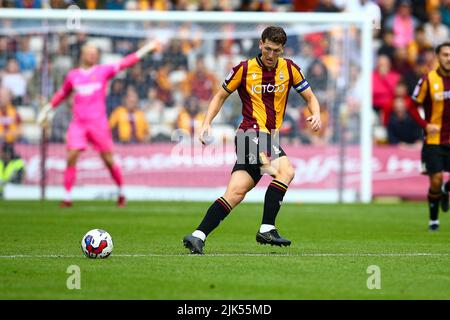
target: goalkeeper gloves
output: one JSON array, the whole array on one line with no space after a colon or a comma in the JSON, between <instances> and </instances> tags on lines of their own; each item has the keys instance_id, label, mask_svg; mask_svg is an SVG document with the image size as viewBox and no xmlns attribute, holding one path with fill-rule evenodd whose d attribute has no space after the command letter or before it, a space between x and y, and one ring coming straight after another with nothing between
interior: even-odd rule
<instances>
[{"instance_id":1,"label":"goalkeeper gloves","mask_svg":"<svg viewBox=\"0 0 450 320\"><path fill-rule=\"evenodd\" d=\"M136 52L137 57L140 59L145 55L150 52L152 52L159 51L161 48L161 43L157 40L153 40L151 41L138 50Z\"/></svg>"},{"instance_id":2,"label":"goalkeeper gloves","mask_svg":"<svg viewBox=\"0 0 450 320\"><path fill-rule=\"evenodd\" d=\"M49 120L50 122L54 115L54 111L52 105L49 103L48 103L41 109L37 117L37 123L42 126L44 126Z\"/></svg>"}]
</instances>

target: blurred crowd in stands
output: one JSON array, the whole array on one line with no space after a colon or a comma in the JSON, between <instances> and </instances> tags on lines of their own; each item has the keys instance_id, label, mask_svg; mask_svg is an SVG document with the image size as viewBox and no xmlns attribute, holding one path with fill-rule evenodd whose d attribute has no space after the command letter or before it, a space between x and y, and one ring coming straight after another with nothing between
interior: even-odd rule
<instances>
[{"instance_id":1,"label":"blurred crowd in stands","mask_svg":"<svg viewBox=\"0 0 450 320\"><path fill-rule=\"evenodd\" d=\"M433 47L449 39L450 15L450 0L281 0L277 1L255 0L175 0L171 1L151 0L93 0L79 1L57 0L0 1L0 7L29 8L65 8L74 4L84 9L131 10L257 11L352 12L360 13L367 12L374 18L374 61L372 77L373 86L374 140L377 144L421 145L422 131L407 112L412 105L410 96L419 78L437 66ZM137 65L123 72L111 81L106 99L107 111L116 142L125 143L170 141L173 129L180 129L192 134L200 126L210 99L232 67L240 61L255 56L258 52L258 39L236 39L231 36L211 40L193 35L192 30L202 32L191 25L178 24L176 32L178 37L167 37L162 53L147 57ZM59 88L67 71L76 66L82 45L88 42L96 44L102 52L102 63L109 63L139 48L147 40L143 38L68 32L50 33L48 45L48 60L43 53L43 36L38 34L0 34L0 141L10 143L17 141L32 143L39 141L41 132L34 122L38 108ZM312 133L304 122L308 114L303 100L295 93L291 93L282 129L283 143L325 145L337 143L343 139L350 144L359 142L360 111L363 95L367 94L361 87L361 62L356 51L345 72L340 68L339 49L332 47L343 43L334 39L344 39L342 35L332 30L288 37L285 55L299 64L321 103L324 129L318 133ZM235 94L227 100L215 126L216 133L231 141L235 129L241 120L239 97ZM70 102L58 108L52 123L50 141L63 143L70 118ZM218 31L233 34L233 25L225 25ZM341 90L343 74L347 74L345 92ZM0 20L0 29L9 22ZM352 35L355 42L359 41L358 35ZM190 32L189 37L182 37L185 32Z\"/></svg>"}]
</instances>

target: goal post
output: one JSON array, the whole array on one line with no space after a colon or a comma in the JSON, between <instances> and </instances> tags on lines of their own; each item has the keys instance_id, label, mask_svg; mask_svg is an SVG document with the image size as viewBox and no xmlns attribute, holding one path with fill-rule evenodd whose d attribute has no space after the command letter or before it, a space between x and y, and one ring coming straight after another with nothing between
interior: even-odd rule
<instances>
[{"instance_id":1,"label":"goal post","mask_svg":"<svg viewBox=\"0 0 450 320\"><path fill-rule=\"evenodd\" d=\"M160 110L159 120L155 121L149 116L150 127L160 135L170 136L172 131L177 129L177 107L185 102L180 89L187 74L201 56L220 84L232 65L252 57L263 27L272 24L282 25L288 35L286 58L291 58L301 66L317 60L328 69L326 83L317 82L325 87L317 92L318 98L327 107L330 136L316 143L309 137L301 138L301 131L285 145L288 156L292 153L297 176L288 201L370 202L372 198L372 116L371 74L373 63L373 50L372 37L374 24L371 18L362 14L338 13L241 12L129 11L83 10L73 6L68 10L0 9L0 37L29 36L34 43L32 50L42 50L36 53L40 64L43 60L44 48L59 62L64 60L57 56L61 41L71 41L81 32L101 48L103 62L110 62L120 57L128 49L127 38L137 45L150 38L159 38L168 48L174 38L183 41L182 53L188 68L172 69L166 76L171 85L173 104ZM149 159L145 150L167 156L173 155L173 142L166 140L162 142L147 143L142 146L119 144L120 163L130 168L124 170L125 182L130 181L136 198L145 198L146 188L162 199L171 199L174 194L180 194L178 199L195 200L209 200L213 193L223 189L232 160L213 168L207 164L199 171L191 165L178 172L165 168L155 159ZM50 142L46 166L48 174L56 177L46 179L49 199L60 194L64 150L63 141L58 144ZM39 184L31 173L37 160L34 153L39 153L39 148L32 145L41 140L25 137L26 143L19 146L29 166L24 188L31 191L24 192L34 198ZM230 142L241 105L235 97L218 118L218 137ZM90 158L80 164L86 170L78 179L89 191L108 180L100 174L93 180L88 167L98 168L99 164ZM291 94L289 114L296 126L300 126L303 103ZM200 175L214 179L220 170L227 172L210 185L207 181L176 184L177 176L184 181ZM165 63L172 65L165 52L148 63L151 67L162 68ZM40 103L39 98L30 95L21 108L29 107L36 112ZM356 120L348 118L350 92L357 95L353 112ZM171 182L158 189L151 179L163 179L171 174ZM62 75L58 66L57 70L47 70L55 82L60 86ZM153 86L160 75L149 71L146 75ZM74 50L66 61L75 67ZM307 45L314 51L308 57L302 50ZM137 163L141 163L140 172L129 169ZM322 183L314 183L314 175L322 176ZM349 135L356 136L352 142L346 140ZM128 76L120 75L128 86ZM8 194L17 193L14 185ZM28 87L37 85L28 79ZM254 199L260 198L262 190L255 190L259 194ZM346 123L351 120L354 126L348 127ZM145 168L150 168L145 179ZM41 70L42 78L47 74Z\"/></svg>"}]
</instances>

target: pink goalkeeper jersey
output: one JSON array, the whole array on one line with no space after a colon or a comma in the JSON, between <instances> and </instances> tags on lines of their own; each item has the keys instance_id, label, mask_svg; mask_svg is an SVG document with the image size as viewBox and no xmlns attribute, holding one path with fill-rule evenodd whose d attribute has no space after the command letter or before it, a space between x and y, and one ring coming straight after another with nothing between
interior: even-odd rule
<instances>
[{"instance_id":1,"label":"pink goalkeeper jersey","mask_svg":"<svg viewBox=\"0 0 450 320\"><path fill-rule=\"evenodd\" d=\"M73 121L85 122L90 121L103 120L107 119L105 98L107 89L108 80L115 76L118 72L140 61L135 52L127 56L117 63L113 64L96 65L88 69L77 68L70 71L67 75L60 90L54 96L51 101L51 105L55 108L72 92L74 92L72 109L73 117Z\"/></svg>"}]
</instances>

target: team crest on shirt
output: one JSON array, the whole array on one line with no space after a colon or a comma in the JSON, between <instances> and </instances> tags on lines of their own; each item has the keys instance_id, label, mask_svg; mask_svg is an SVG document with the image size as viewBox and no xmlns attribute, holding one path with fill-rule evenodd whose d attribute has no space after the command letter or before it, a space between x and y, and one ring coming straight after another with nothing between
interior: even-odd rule
<instances>
[{"instance_id":1,"label":"team crest on shirt","mask_svg":"<svg viewBox=\"0 0 450 320\"><path fill-rule=\"evenodd\" d=\"M257 77L257 74L255 73L254 74L253 72L252 77L254 81Z\"/></svg>"},{"instance_id":2,"label":"team crest on shirt","mask_svg":"<svg viewBox=\"0 0 450 320\"><path fill-rule=\"evenodd\" d=\"M435 90L438 90L439 88L439 84L435 83L434 86Z\"/></svg>"},{"instance_id":3,"label":"team crest on shirt","mask_svg":"<svg viewBox=\"0 0 450 320\"><path fill-rule=\"evenodd\" d=\"M279 75L279 79L282 80L284 79L284 75L282 71L280 71Z\"/></svg>"}]
</instances>

